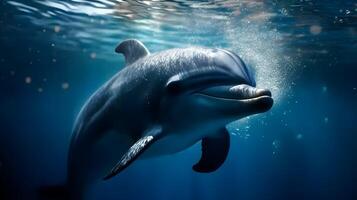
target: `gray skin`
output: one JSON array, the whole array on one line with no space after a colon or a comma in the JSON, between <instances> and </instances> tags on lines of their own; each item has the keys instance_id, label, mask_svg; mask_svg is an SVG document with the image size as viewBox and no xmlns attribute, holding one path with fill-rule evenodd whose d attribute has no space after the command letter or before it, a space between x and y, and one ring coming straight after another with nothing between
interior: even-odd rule
<instances>
[{"instance_id":1,"label":"gray skin","mask_svg":"<svg viewBox=\"0 0 357 200\"><path fill-rule=\"evenodd\" d=\"M251 71L236 54L226 50L197 47L182 48L172 49L156 53L150 54L143 44L136 40L125 40L116 48L116 52L124 54L127 65L94 93L84 105L76 120L69 153L68 180L76 199L82 198L82 191L93 182L109 179L120 172L128 166L136 159L146 158L179 152L202 140L202 159L192 168L198 172L212 172L219 168L223 163L228 153L229 147L229 134L225 128L226 124L238 119L254 114L267 111L272 107L273 101L269 90L255 88L255 81Z\"/></svg>"}]
</instances>

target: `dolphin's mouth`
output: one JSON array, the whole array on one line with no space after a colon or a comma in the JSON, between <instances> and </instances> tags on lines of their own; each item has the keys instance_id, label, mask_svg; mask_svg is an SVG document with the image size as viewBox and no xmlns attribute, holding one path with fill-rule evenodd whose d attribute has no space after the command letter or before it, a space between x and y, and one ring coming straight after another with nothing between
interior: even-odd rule
<instances>
[{"instance_id":1,"label":"dolphin's mouth","mask_svg":"<svg viewBox=\"0 0 357 200\"><path fill-rule=\"evenodd\" d=\"M238 85L232 85L216 86L204 89L198 92L197 93L217 98L228 99L232 99L239 100L250 99L265 96L270 97L272 96L270 91L266 89L259 89L245 84L242 84Z\"/></svg>"},{"instance_id":2,"label":"dolphin's mouth","mask_svg":"<svg viewBox=\"0 0 357 200\"><path fill-rule=\"evenodd\" d=\"M272 106L273 102L272 95L270 91L266 89L259 89L249 85L244 84L241 84L237 85L230 85L216 86L204 89L197 92L195 93L202 95L206 97L211 98L218 100L248 102L264 102L265 105L270 108Z\"/></svg>"}]
</instances>

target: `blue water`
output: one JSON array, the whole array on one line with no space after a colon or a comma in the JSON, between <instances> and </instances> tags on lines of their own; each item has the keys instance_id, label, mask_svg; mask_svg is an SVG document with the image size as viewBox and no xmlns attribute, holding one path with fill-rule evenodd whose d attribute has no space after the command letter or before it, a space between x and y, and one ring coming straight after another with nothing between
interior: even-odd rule
<instances>
[{"instance_id":1,"label":"blue water","mask_svg":"<svg viewBox=\"0 0 357 200\"><path fill-rule=\"evenodd\" d=\"M233 1L229 0L211 1L125 1L103 0L88 1L82 0L2 0L0 7L0 199L37 199L37 189L42 186L65 183L67 154L73 122L83 103L97 88L124 66L123 56L114 53L114 49L119 42L128 38L140 39L152 53L169 48L196 45L231 49L241 56L246 63L255 69L258 86L271 89L276 103L269 112L231 123L228 127L232 134L230 154L224 165L216 172L209 174L199 174L192 171L191 166L200 158L200 144L175 155L136 162L114 179L101 184L89 193L90 199L151 199L155 200L194 199L257 199L357 199L357 58L357 3L352 1Z\"/></svg>"}]
</instances>

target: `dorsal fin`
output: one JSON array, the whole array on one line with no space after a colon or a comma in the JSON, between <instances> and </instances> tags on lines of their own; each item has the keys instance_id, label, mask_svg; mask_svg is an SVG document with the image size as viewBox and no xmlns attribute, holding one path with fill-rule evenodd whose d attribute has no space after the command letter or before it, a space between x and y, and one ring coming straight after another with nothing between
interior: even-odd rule
<instances>
[{"instance_id":1,"label":"dorsal fin","mask_svg":"<svg viewBox=\"0 0 357 200\"><path fill-rule=\"evenodd\" d=\"M150 54L148 50L144 45L143 43L137 40L133 39L129 39L122 42L116 47L115 52L124 54L126 65L127 66L133 63L139 59L146 56Z\"/></svg>"}]
</instances>

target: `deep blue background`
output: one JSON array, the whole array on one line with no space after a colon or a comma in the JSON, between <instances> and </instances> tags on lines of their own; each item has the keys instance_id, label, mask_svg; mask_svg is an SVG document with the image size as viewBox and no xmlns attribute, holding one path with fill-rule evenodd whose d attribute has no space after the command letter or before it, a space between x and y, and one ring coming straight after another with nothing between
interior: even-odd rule
<instances>
[{"instance_id":1,"label":"deep blue background","mask_svg":"<svg viewBox=\"0 0 357 200\"><path fill-rule=\"evenodd\" d=\"M270 20L270 28L275 29L280 33L289 33L290 36L283 37L283 44L275 44L282 48L281 56L294 56L294 50L299 48L302 53L293 64L294 72L287 77L288 81L281 84L279 89L286 91L271 111L255 117L248 122L244 137L232 136L230 153L226 162L217 172L210 174L198 174L191 171L191 167L200 157L200 146L196 145L186 151L170 156L136 162L116 178L102 184L91 193L92 199L245 199L357 199L357 95L356 4L346 1L338 3L286 1L278 1L267 6L273 13L287 7L291 17L277 16ZM67 153L73 122L84 101L102 84L120 69L123 64L123 59L110 50L103 56L98 49L95 56L91 55L91 50L101 47L101 38L96 38L98 42L86 44L78 43L66 48L53 46L54 24L31 23L31 18L43 19L37 16L24 13L7 1L2 1L0 5L0 175L0 199L36 199L36 191L40 186L65 183ZM163 33L150 33L145 37L141 36L140 28L135 27L127 36L122 32L119 38L110 38L117 42L129 37L142 37L150 50L155 51L176 46L153 41L153 37L161 37L161 42L170 42L176 36L164 34L171 33L170 28L162 27ZM219 39L213 33L212 38L189 32L199 39L187 43L214 46ZM312 18L317 20L322 28L322 33L312 34L309 24ZM291 9L298 3L305 8L304 12ZM31 83L25 84L26 77L31 77ZM337 16L345 21L335 23ZM65 83L70 84L66 90L61 86ZM300 39L294 38L299 34L306 34ZM218 44L229 47L228 41ZM116 43L109 43L109 47L114 49ZM31 6L33 1L21 1ZM305 26L297 26L302 22L306 22ZM126 23L127 28L131 28L130 23ZM117 29L121 29L119 20ZM347 16L346 9L351 12ZM143 34L150 30L142 30ZM325 53L317 53L322 49ZM180 41L185 39L177 37Z\"/></svg>"}]
</instances>

